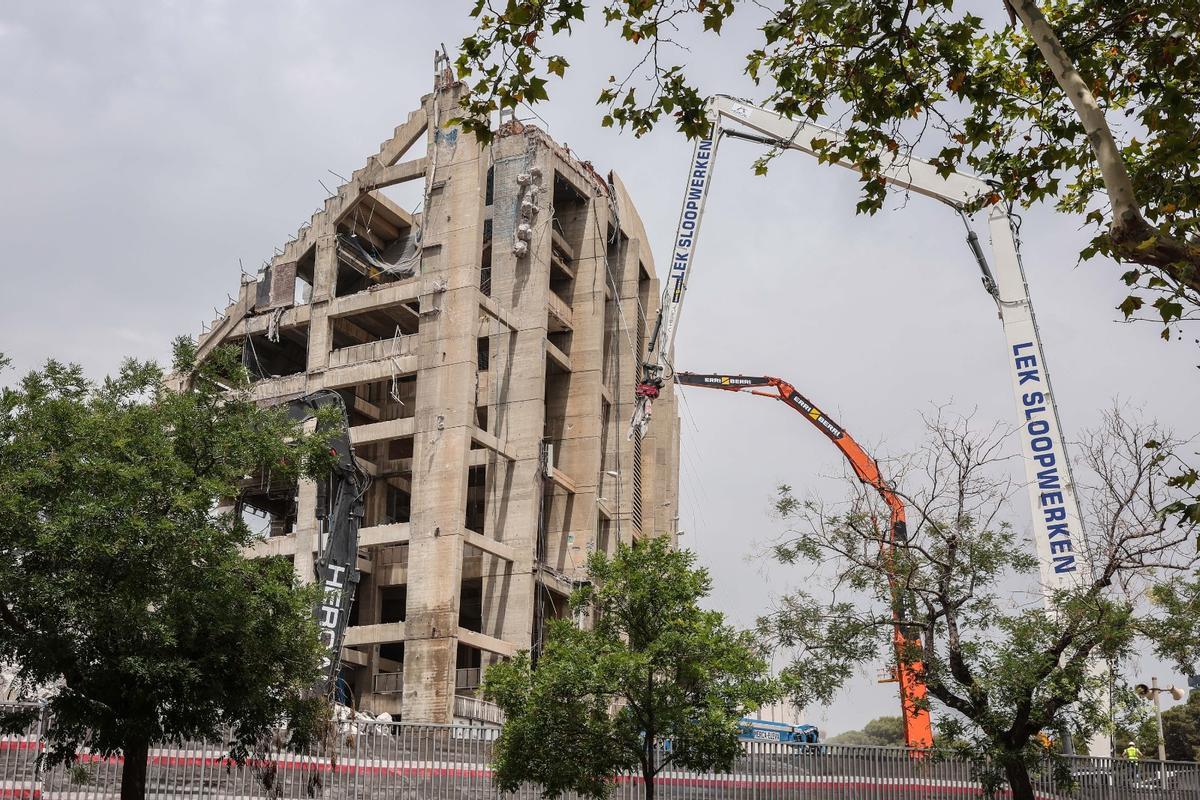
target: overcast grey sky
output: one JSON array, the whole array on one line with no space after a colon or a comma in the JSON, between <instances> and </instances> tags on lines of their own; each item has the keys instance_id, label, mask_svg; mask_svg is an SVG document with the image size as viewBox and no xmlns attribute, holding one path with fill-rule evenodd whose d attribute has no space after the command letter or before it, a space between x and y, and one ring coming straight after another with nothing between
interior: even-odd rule
<instances>
[{"instance_id":1,"label":"overcast grey sky","mask_svg":"<svg viewBox=\"0 0 1200 800\"><path fill-rule=\"evenodd\" d=\"M4 288L0 295L0 347L22 372L50 357L79 362L98 377L129 355L166 360L171 336L196 333L237 287L240 259L252 271L322 203L327 185L356 169L431 88L431 51L443 41L450 50L470 28L468 0L327 2L141 2L9 0L0 7L0 154ZM880 454L903 452L919 442L922 412L947 401L988 421L1014 419L1002 333L992 302L982 290L958 219L936 202L896 197L874 218L854 216L854 177L794 153L776 160L766 178L751 175L756 145L725 142L676 350L679 369L775 374L787 378ZM716 581L713 603L742 625L804 577L749 557L779 529L767 512L774 486L787 481L801 493L837 490L838 452L787 409L751 398L692 390L683 411L682 528ZM1198 397L1193 346L1159 341L1155 327L1119 325L1113 308L1123 296L1115 264L1074 262L1086 234L1078 222L1035 209L1024 216L1025 261L1067 435L1096 424L1102 409L1118 396L1190 436ZM573 69L539 110L554 137L599 167L618 171L637 203L661 263L677 214L691 146L667 129L639 140L601 127L593 101L607 76L631 65L634 53L606 34L589 30L566 47ZM694 49L682 54L705 92L761 96L742 74L741 61L755 33L748 21L730 26L718 42L681 35ZM810 719L833 733L898 710L893 686L876 685L874 670L865 670L831 708L812 711ZM1017 524L1028 514L1021 498L1012 511ZM1183 678L1162 672L1163 684Z\"/></svg>"}]
</instances>

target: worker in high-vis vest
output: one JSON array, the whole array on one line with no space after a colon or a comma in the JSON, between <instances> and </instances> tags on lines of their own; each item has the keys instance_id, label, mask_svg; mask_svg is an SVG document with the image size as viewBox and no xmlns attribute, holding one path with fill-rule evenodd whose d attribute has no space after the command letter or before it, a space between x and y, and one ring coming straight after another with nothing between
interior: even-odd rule
<instances>
[{"instance_id":1,"label":"worker in high-vis vest","mask_svg":"<svg viewBox=\"0 0 1200 800\"><path fill-rule=\"evenodd\" d=\"M1130 741L1124 751L1124 755L1130 763L1134 780L1140 780L1140 772L1138 768L1138 762L1142 756L1141 752L1133 741Z\"/></svg>"}]
</instances>

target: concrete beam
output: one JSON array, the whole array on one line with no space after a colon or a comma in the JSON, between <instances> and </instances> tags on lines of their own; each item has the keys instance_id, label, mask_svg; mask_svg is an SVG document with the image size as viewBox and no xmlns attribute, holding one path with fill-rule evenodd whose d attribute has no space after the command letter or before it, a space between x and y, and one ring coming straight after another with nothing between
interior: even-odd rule
<instances>
[{"instance_id":1,"label":"concrete beam","mask_svg":"<svg viewBox=\"0 0 1200 800\"><path fill-rule=\"evenodd\" d=\"M515 562L517 557L513 548L491 538L469 530L464 530L462 535L466 544L470 545L480 550L510 562Z\"/></svg>"},{"instance_id":2,"label":"concrete beam","mask_svg":"<svg viewBox=\"0 0 1200 800\"><path fill-rule=\"evenodd\" d=\"M376 588L402 585L408 583L408 571L406 565L395 563L378 566L374 578Z\"/></svg>"},{"instance_id":3,"label":"concrete beam","mask_svg":"<svg viewBox=\"0 0 1200 800\"><path fill-rule=\"evenodd\" d=\"M557 323L557 327L566 330L574 330L573 316L573 312L567 304L553 292L549 292L547 296L547 310L550 317Z\"/></svg>"},{"instance_id":4,"label":"concrete beam","mask_svg":"<svg viewBox=\"0 0 1200 800\"><path fill-rule=\"evenodd\" d=\"M281 536L271 537L254 542L243 551L247 557L254 558L294 555L296 551L296 536L294 533Z\"/></svg>"},{"instance_id":5,"label":"concrete beam","mask_svg":"<svg viewBox=\"0 0 1200 800\"><path fill-rule=\"evenodd\" d=\"M250 334L263 334L267 332L272 314L260 314L245 319L240 322L229 332L228 337L241 337ZM281 329L288 329L300 327L309 324L311 313L311 304L304 304L287 309L281 316L279 325Z\"/></svg>"},{"instance_id":6,"label":"concrete beam","mask_svg":"<svg viewBox=\"0 0 1200 800\"><path fill-rule=\"evenodd\" d=\"M571 494L577 494L577 488L574 481L562 471L556 467L552 467L549 476L551 482Z\"/></svg>"},{"instance_id":7,"label":"concrete beam","mask_svg":"<svg viewBox=\"0 0 1200 800\"><path fill-rule=\"evenodd\" d=\"M355 426L350 428L351 443L355 445L371 442L390 440L414 435L415 427L415 418L409 417Z\"/></svg>"},{"instance_id":8,"label":"concrete beam","mask_svg":"<svg viewBox=\"0 0 1200 800\"><path fill-rule=\"evenodd\" d=\"M551 569L542 566L538 569L537 578L539 582L561 594L569 597L575 589L574 584L565 576Z\"/></svg>"},{"instance_id":9,"label":"concrete beam","mask_svg":"<svg viewBox=\"0 0 1200 800\"><path fill-rule=\"evenodd\" d=\"M363 186L364 190L370 191L424 177L428 166L428 157L423 157L411 161L403 162L381 169L369 180Z\"/></svg>"},{"instance_id":10,"label":"concrete beam","mask_svg":"<svg viewBox=\"0 0 1200 800\"><path fill-rule=\"evenodd\" d=\"M564 371L568 373L572 371L571 362L570 358L551 342L546 340L546 356Z\"/></svg>"},{"instance_id":11,"label":"concrete beam","mask_svg":"<svg viewBox=\"0 0 1200 800\"><path fill-rule=\"evenodd\" d=\"M359 528L359 547L365 547L405 543L410 540L410 523L394 523Z\"/></svg>"},{"instance_id":12,"label":"concrete beam","mask_svg":"<svg viewBox=\"0 0 1200 800\"><path fill-rule=\"evenodd\" d=\"M511 657L517 653L518 647L512 643L484 634L461 627L457 631L457 637L460 643L471 646L507 657Z\"/></svg>"},{"instance_id":13,"label":"concrete beam","mask_svg":"<svg viewBox=\"0 0 1200 800\"><path fill-rule=\"evenodd\" d=\"M292 375L258 381L251 388L251 397L257 401L272 401L279 402L299 396L305 393L308 382L305 374L300 373Z\"/></svg>"},{"instance_id":14,"label":"concrete beam","mask_svg":"<svg viewBox=\"0 0 1200 800\"><path fill-rule=\"evenodd\" d=\"M487 315L495 319L503 325L510 331L516 331L517 328L508 311L504 308L492 298L479 292L478 298L480 307Z\"/></svg>"},{"instance_id":15,"label":"concrete beam","mask_svg":"<svg viewBox=\"0 0 1200 800\"><path fill-rule=\"evenodd\" d=\"M328 308L328 316L334 319L366 311L380 310L418 300L422 292L422 282L416 277L381 285L380 288L367 290L336 298L331 301Z\"/></svg>"},{"instance_id":16,"label":"concrete beam","mask_svg":"<svg viewBox=\"0 0 1200 800\"><path fill-rule=\"evenodd\" d=\"M606 519L611 520L615 517L612 509L607 500L603 498L597 498L597 506L599 511Z\"/></svg>"},{"instance_id":17,"label":"concrete beam","mask_svg":"<svg viewBox=\"0 0 1200 800\"><path fill-rule=\"evenodd\" d=\"M391 358L383 358L328 370L324 376L324 388L342 388L358 384L382 380L396 375L410 375L417 372L418 360L416 354Z\"/></svg>"},{"instance_id":18,"label":"concrete beam","mask_svg":"<svg viewBox=\"0 0 1200 800\"><path fill-rule=\"evenodd\" d=\"M426 131L428 123L428 115L423 105L421 108L411 113L406 121L401 125L396 127L392 137L383 143L374 160L383 167L389 167L401 158Z\"/></svg>"},{"instance_id":19,"label":"concrete beam","mask_svg":"<svg viewBox=\"0 0 1200 800\"><path fill-rule=\"evenodd\" d=\"M503 448L495 435L477 427L473 427L471 434L472 441L510 461L514 461L514 457Z\"/></svg>"},{"instance_id":20,"label":"concrete beam","mask_svg":"<svg viewBox=\"0 0 1200 800\"><path fill-rule=\"evenodd\" d=\"M400 206L385 195L377 191L373 191L366 194L376 205L377 214L381 208L383 213L390 214L393 218L396 224L401 224L409 228L416 226L416 217Z\"/></svg>"},{"instance_id":21,"label":"concrete beam","mask_svg":"<svg viewBox=\"0 0 1200 800\"><path fill-rule=\"evenodd\" d=\"M356 666L365 667L369 665L369 656L361 651L355 650L348 647L343 647L341 653L341 658L342 662L352 664Z\"/></svg>"},{"instance_id":22,"label":"concrete beam","mask_svg":"<svg viewBox=\"0 0 1200 800\"><path fill-rule=\"evenodd\" d=\"M370 625L352 626L347 629L343 642L343 646L355 646L392 643L405 641L405 622L393 622Z\"/></svg>"},{"instance_id":23,"label":"concrete beam","mask_svg":"<svg viewBox=\"0 0 1200 800\"><path fill-rule=\"evenodd\" d=\"M355 395L351 409L352 410L378 422L381 419L382 413L379 406Z\"/></svg>"},{"instance_id":24,"label":"concrete beam","mask_svg":"<svg viewBox=\"0 0 1200 800\"><path fill-rule=\"evenodd\" d=\"M572 263L576 257L574 250L558 230L551 227L552 244L559 249Z\"/></svg>"}]
</instances>

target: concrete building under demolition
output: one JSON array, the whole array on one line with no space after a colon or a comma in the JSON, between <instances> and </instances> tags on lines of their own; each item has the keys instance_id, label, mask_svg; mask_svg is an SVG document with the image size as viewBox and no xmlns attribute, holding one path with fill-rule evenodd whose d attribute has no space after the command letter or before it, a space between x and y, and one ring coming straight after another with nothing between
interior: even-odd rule
<instances>
[{"instance_id":1,"label":"concrete building under demolition","mask_svg":"<svg viewBox=\"0 0 1200 800\"><path fill-rule=\"evenodd\" d=\"M371 477L359 539L362 577L343 646L344 682L358 708L414 721L495 721L495 708L475 697L484 670L497 660L539 646L546 620L567 615L567 599L593 551L613 552L618 542L677 534L678 423L671 386L665 387L647 437L630 442L625 433L659 290L645 229L618 177L605 178L536 128L509 120L488 147L446 121L456 115L462 86L442 72L433 91L254 279L244 279L237 300L200 340L201 357L220 344L240 345L259 400L275 404L321 389L337 390L348 409L355 452ZM299 575L311 580L321 534L314 484L279 486L266 481L246 489L241 508L259 516L265 532L252 554L288 556ZM419 209L410 212L384 194L384 188L423 180Z\"/></svg>"}]
</instances>

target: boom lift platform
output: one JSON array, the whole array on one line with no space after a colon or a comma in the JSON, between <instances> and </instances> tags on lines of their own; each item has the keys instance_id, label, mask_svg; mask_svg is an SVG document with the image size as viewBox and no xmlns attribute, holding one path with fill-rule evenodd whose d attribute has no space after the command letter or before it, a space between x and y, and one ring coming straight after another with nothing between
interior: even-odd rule
<instances>
[{"instance_id":1,"label":"boom lift platform","mask_svg":"<svg viewBox=\"0 0 1200 800\"><path fill-rule=\"evenodd\" d=\"M832 441L845 457L859 480L875 489L889 508L889 544L891 548L908 541L904 503L881 474L877 463L853 438L849 433L794 388L790 383L776 377L678 372L674 375L676 384L745 393L779 400L801 414ZM903 622L905 602L894 574L889 573L894 629L893 639L896 657L895 677L899 684L906 745L912 748L928 749L933 743L932 726L926 700L926 689L922 676L924 667L921 659L911 657L921 646L919 632L907 630Z\"/></svg>"},{"instance_id":2,"label":"boom lift platform","mask_svg":"<svg viewBox=\"0 0 1200 800\"><path fill-rule=\"evenodd\" d=\"M882 175L889 184L937 200L952 209L968 226L968 243L980 269L983 286L996 304L1007 341L1006 353L1015 399L1032 516L1034 541L1041 568L1041 583L1048 599L1053 590L1075 588L1087 577L1088 567L1072 540L1081 533L1081 518L1047 366L1018 249L1015 217L1002 205L994 202L987 213L994 261L991 268L967 219L967 209L995 191L986 181L958 172L945 173L930 163L908 157L885 154ZM720 140L724 134L780 148L816 155L815 141L837 141L842 135L832 129L791 119L732 96L716 95L707 102L711 131L696 142L658 316L651 335L629 436L641 436L650 422L652 402L670 376L670 360L687 285L694 268L696 245ZM838 161L839 165L858 172L856 164Z\"/></svg>"}]
</instances>

